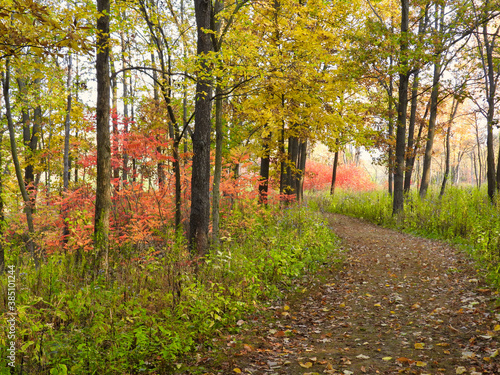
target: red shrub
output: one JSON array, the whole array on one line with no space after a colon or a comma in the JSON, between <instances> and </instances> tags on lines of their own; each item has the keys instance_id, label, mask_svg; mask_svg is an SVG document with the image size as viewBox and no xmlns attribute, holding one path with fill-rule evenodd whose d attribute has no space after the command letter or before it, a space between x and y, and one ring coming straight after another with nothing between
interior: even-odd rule
<instances>
[{"instance_id":1,"label":"red shrub","mask_svg":"<svg viewBox=\"0 0 500 375\"><path fill-rule=\"evenodd\" d=\"M375 189L377 186L371 179L366 170L362 167L351 164L349 165L340 165L337 170L336 187L345 189L349 189L357 191L366 191ZM332 179L332 172L333 166L329 166L312 161L307 161L304 185L304 190L325 190L330 188Z\"/></svg>"}]
</instances>

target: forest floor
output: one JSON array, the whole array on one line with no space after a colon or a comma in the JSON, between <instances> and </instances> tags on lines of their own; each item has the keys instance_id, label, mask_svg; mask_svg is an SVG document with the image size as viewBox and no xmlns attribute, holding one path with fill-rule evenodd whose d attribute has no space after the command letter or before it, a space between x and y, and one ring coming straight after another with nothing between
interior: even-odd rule
<instances>
[{"instance_id":1,"label":"forest floor","mask_svg":"<svg viewBox=\"0 0 500 375\"><path fill-rule=\"evenodd\" d=\"M480 374L500 374L500 312L497 292L487 286L476 271L472 261L461 251L443 242L420 238L386 229L351 217L328 214L329 223L336 234L341 238L345 256L342 266L321 277L321 282L305 286L304 290L268 309L268 313L240 323L244 329L237 335L228 335L222 359L209 373L218 374Z\"/></svg>"}]
</instances>

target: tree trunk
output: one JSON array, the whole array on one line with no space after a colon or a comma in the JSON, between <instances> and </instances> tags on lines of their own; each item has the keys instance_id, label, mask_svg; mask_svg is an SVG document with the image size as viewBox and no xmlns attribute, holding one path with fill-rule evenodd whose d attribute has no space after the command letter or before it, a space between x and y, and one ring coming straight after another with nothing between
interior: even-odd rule
<instances>
[{"instance_id":1,"label":"tree trunk","mask_svg":"<svg viewBox=\"0 0 500 375\"><path fill-rule=\"evenodd\" d=\"M477 117L475 115L475 124L476 138L478 154L478 158L477 156L479 166L478 167L479 171L478 172L477 181L477 185L479 189L481 187L482 179L482 169L481 152L481 148L479 136L479 130L477 121Z\"/></svg>"},{"instance_id":2,"label":"tree trunk","mask_svg":"<svg viewBox=\"0 0 500 375\"><path fill-rule=\"evenodd\" d=\"M393 112L394 101L393 94L393 90L394 80L391 72L389 84L389 88L388 97L389 95L388 114L389 117L388 122L388 135L389 139L388 160L388 191L389 195L393 196L393 191L394 183L393 185L394 173L394 149L392 145L392 140L394 135ZM335 183L332 179L331 195L335 194L334 193L334 187ZM390 69L392 69L393 63L393 59L391 55L390 60ZM335 178L336 176L336 163L334 163ZM338 150L335 155L338 163Z\"/></svg>"},{"instance_id":3,"label":"tree trunk","mask_svg":"<svg viewBox=\"0 0 500 375\"><path fill-rule=\"evenodd\" d=\"M126 138L129 128L128 94L127 74L125 74L122 81L123 85L123 104L124 108L123 115L123 134ZM122 181L127 183L128 175L128 156L125 147L123 147L122 173ZM122 69L126 69L126 46L124 34L123 32L120 32L120 36L122 57ZM125 11L122 15L122 18L125 19L126 17Z\"/></svg>"},{"instance_id":4,"label":"tree trunk","mask_svg":"<svg viewBox=\"0 0 500 375\"><path fill-rule=\"evenodd\" d=\"M95 210L95 224L94 228L95 240L94 277L103 260L104 262L104 270L108 276L109 258L109 220L111 205L111 151L109 121L110 111L110 85L109 62L110 45L109 28L110 0L97 0L97 8L99 15L97 22L96 65L97 87L96 126L97 150L97 180Z\"/></svg>"},{"instance_id":5,"label":"tree trunk","mask_svg":"<svg viewBox=\"0 0 500 375\"><path fill-rule=\"evenodd\" d=\"M401 57L399 69L399 75L398 112L396 139L396 161L394 181L393 215L397 214L403 211L404 207L404 165L406 146L406 129L408 84L409 80L408 67L408 38L407 36L409 24L409 0L401 0L401 38L400 49Z\"/></svg>"},{"instance_id":6,"label":"tree trunk","mask_svg":"<svg viewBox=\"0 0 500 375\"><path fill-rule=\"evenodd\" d=\"M215 109L215 129L216 137L215 164L213 184L212 217L212 237L214 242L218 244L219 228L219 218L220 186L222 171L222 158L223 136L223 111L222 104L223 106L222 96L223 92L219 82L217 82L216 90Z\"/></svg>"},{"instance_id":7,"label":"tree trunk","mask_svg":"<svg viewBox=\"0 0 500 375\"><path fill-rule=\"evenodd\" d=\"M210 31L212 18L211 2L206 0L194 0L197 31L197 56L200 62L200 70L196 78L195 115L195 125L192 139L193 145L193 161L191 185L191 204L189 241L191 252L202 255L207 251L208 243L208 234L210 214L210 145L211 125L212 69L210 64L205 60L213 49Z\"/></svg>"},{"instance_id":8,"label":"tree trunk","mask_svg":"<svg viewBox=\"0 0 500 375\"><path fill-rule=\"evenodd\" d=\"M414 136L415 128L416 116L418 101L419 71L417 70L413 75L413 79L411 95L411 103L410 116L408 130L407 152L405 160L405 166L406 164L405 172L404 189L405 195L409 193L411 186L411 179L413 167L413 160L412 156L414 144Z\"/></svg>"},{"instance_id":9,"label":"tree trunk","mask_svg":"<svg viewBox=\"0 0 500 375\"><path fill-rule=\"evenodd\" d=\"M72 103L71 84L71 80L72 58L70 54L68 57L68 72L66 85L66 89L68 90L66 111L65 124L64 144L63 167L63 190L66 194L69 188L70 174L69 144L70 136L70 124ZM63 233L63 242L65 246L68 242L69 230L69 224L66 219L67 217L67 208L63 207L62 217L64 222Z\"/></svg>"},{"instance_id":10,"label":"tree trunk","mask_svg":"<svg viewBox=\"0 0 500 375\"><path fill-rule=\"evenodd\" d=\"M263 155L261 158L260 172L259 193L259 203L262 204L268 205L268 193L269 181L270 159L270 152L269 147L270 135L263 138ZM264 128L264 132L266 131Z\"/></svg>"},{"instance_id":11,"label":"tree trunk","mask_svg":"<svg viewBox=\"0 0 500 375\"><path fill-rule=\"evenodd\" d=\"M11 150L11 154L14 165L19 188L24 202L25 207L24 208L26 216L28 228L28 237L26 241L26 247L34 261L36 268L39 268L39 257L35 250L34 237L35 233L34 228L31 203L23 178L22 172L17 153L16 136L12 116L10 102L10 71L9 60L7 57L5 70L2 74L3 96L4 94L5 107Z\"/></svg>"},{"instance_id":12,"label":"tree trunk","mask_svg":"<svg viewBox=\"0 0 500 375\"><path fill-rule=\"evenodd\" d=\"M119 151L119 143L118 113L118 80L115 74L115 64L111 48L110 50L110 65L111 73L113 77L110 83L111 84L112 100L112 119L111 117L113 134L112 141L112 155L114 155L116 159ZM113 177L116 189L119 190L119 166L115 165L113 168Z\"/></svg>"},{"instance_id":13,"label":"tree trunk","mask_svg":"<svg viewBox=\"0 0 500 375\"><path fill-rule=\"evenodd\" d=\"M307 155L307 139L302 139L304 140L299 140L298 150L298 154L296 172L295 181L296 179L296 194L297 200L300 204L303 200L303 186L305 174L306 161Z\"/></svg>"},{"instance_id":14,"label":"tree trunk","mask_svg":"<svg viewBox=\"0 0 500 375\"><path fill-rule=\"evenodd\" d=\"M441 74L441 52L435 55L433 78L433 84L431 94L430 115L428 129L427 140L423 164L422 177L419 194L421 198L424 198L427 192L430 182L430 177L432 158L433 144L434 140L437 115L439 90L439 86ZM438 24L440 21L439 32L442 33L443 29L444 5L441 8L441 16L439 16L438 4L436 7L436 20L435 18L436 31L438 28Z\"/></svg>"},{"instance_id":15,"label":"tree trunk","mask_svg":"<svg viewBox=\"0 0 500 375\"><path fill-rule=\"evenodd\" d=\"M224 139L223 128L223 92L221 80L218 76L216 81L215 102L215 148L215 160L212 197L212 238L215 244L219 242L219 231L220 195L220 187L222 172L222 155ZM216 0L214 4L215 31L216 35L220 35L221 25L221 19L217 16L223 8L223 0ZM216 40L213 47L216 53L220 53L222 47L220 39L215 38ZM219 66L219 74L222 70L222 66Z\"/></svg>"},{"instance_id":16,"label":"tree trunk","mask_svg":"<svg viewBox=\"0 0 500 375\"><path fill-rule=\"evenodd\" d=\"M24 180L30 200L32 210L35 210L36 192L36 188L34 184L35 179L34 174L34 155L37 149L38 143L38 134L40 133L42 118L42 112L39 104L34 110L33 119L33 125L31 129L30 124L30 118L28 109L22 109L23 139L25 147L25 159ZM25 96L26 96L26 81L21 78L17 79L20 94L21 93L25 102L24 105L28 106ZM37 88L40 86L41 79L37 78L34 83Z\"/></svg>"},{"instance_id":17,"label":"tree trunk","mask_svg":"<svg viewBox=\"0 0 500 375\"><path fill-rule=\"evenodd\" d=\"M299 149L299 139L295 136L290 136L288 144L288 155L286 171L286 179L284 188L284 192L287 197L286 200L288 203L292 198L292 196L296 194L296 189L295 178L297 171L297 165Z\"/></svg>"},{"instance_id":18,"label":"tree trunk","mask_svg":"<svg viewBox=\"0 0 500 375\"><path fill-rule=\"evenodd\" d=\"M418 68L413 74L413 79L411 95L411 103L410 116L408 130L408 136L407 153L405 163L406 167L405 172L404 190L405 194L409 193L411 186L411 180L413 171L415 155L414 154L415 143L414 136L418 103L419 72ZM424 13L419 22L418 36L419 42L422 42L427 28L428 20L428 8L430 4L428 3L425 8Z\"/></svg>"},{"instance_id":19,"label":"tree trunk","mask_svg":"<svg viewBox=\"0 0 500 375\"><path fill-rule=\"evenodd\" d=\"M285 125L283 121L280 131L279 146L278 144L279 149L280 169L280 182L279 191L281 199L285 195L286 177L286 163L287 157L285 149Z\"/></svg>"},{"instance_id":20,"label":"tree trunk","mask_svg":"<svg viewBox=\"0 0 500 375\"><path fill-rule=\"evenodd\" d=\"M445 190L447 181L449 177L450 167L450 141L452 124L454 119L455 118L459 103L457 99L454 98L450 115L449 123L446 135L445 146L446 151L445 164L445 170L441 187L440 196L441 198L444 194Z\"/></svg>"},{"instance_id":21,"label":"tree trunk","mask_svg":"<svg viewBox=\"0 0 500 375\"><path fill-rule=\"evenodd\" d=\"M339 154L339 152L338 147L337 150L335 152L333 166L332 177L332 181L330 191L330 195L334 196L335 190L336 180L338 164ZM336 140L337 148L339 144L339 139Z\"/></svg>"},{"instance_id":22,"label":"tree trunk","mask_svg":"<svg viewBox=\"0 0 500 375\"><path fill-rule=\"evenodd\" d=\"M3 173L0 173L0 235L3 239L3 237L6 226L4 212L3 188ZM0 275L2 275L4 271L5 267L5 250L3 242L4 241L0 241ZM3 152L0 146L0 170L4 169L3 168ZM0 144L3 144L3 139L4 131L2 128L0 131Z\"/></svg>"}]
</instances>

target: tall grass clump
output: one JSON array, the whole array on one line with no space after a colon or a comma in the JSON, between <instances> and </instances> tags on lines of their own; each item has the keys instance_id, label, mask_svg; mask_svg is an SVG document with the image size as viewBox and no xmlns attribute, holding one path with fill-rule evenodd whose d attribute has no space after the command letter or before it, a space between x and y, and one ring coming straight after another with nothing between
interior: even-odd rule
<instances>
[{"instance_id":1,"label":"tall grass clump","mask_svg":"<svg viewBox=\"0 0 500 375\"><path fill-rule=\"evenodd\" d=\"M86 276L83 259L80 265L75 263L71 254L51 254L38 269L33 268L21 245L8 244L6 265L15 265L16 287L16 367L11 370L7 362L7 330L0 331L0 374L124 374L189 372L204 373L202 366L186 367L184 359L192 357L196 350L210 350L223 335L240 329L237 322L255 309L277 298L299 278L338 258L336 239L320 215L304 207L275 208L264 209L255 204L238 202L235 209L222 219L220 244L213 247L204 260L191 258L185 241L171 232L163 234L167 240L163 245L152 244L138 256L136 248L115 248L112 253L117 255L107 281L103 273L93 280ZM7 278L5 274L0 277L0 306L3 322L7 319Z\"/></svg>"},{"instance_id":2,"label":"tall grass clump","mask_svg":"<svg viewBox=\"0 0 500 375\"><path fill-rule=\"evenodd\" d=\"M328 211L349 215L365 219L372 222L421 235L448 240L465 245L470 251L475 260L486 270L491 281L500 288L500 205L498 201L491 203L485 191L470 187L450 187L442 198L438 191L430 189L425 199L420 199L418 192L412 192L406 197L404 212L397 217L392 217L392 199L385 191L361 192L338 191L334 197L327 198L323 197L323 201L328 201Z\"/></svg>"}]
</instances>

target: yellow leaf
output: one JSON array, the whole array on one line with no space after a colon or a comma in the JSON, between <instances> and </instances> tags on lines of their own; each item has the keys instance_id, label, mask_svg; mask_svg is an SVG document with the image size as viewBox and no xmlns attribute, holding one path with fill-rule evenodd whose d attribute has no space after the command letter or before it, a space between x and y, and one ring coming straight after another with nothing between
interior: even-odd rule
<instances>
[{"instance_id":1,"label":"yellow leaf","mask_svg":"<svg viewBox=\"0 0 500 375\"><path fill-rule=\"evenodd\" d=\"M342 302L339 306L339 307L344 308L345 306L344 302L343 304Z\"/></svg>"},{"instance_id":2,"label":"yellow leaf","mask_svg":"<svg viewBox=\"0 0 500 375\"><path fill-rule=\"evenodd\" d=\"M391 357L383 357L382 360L387 361L389 361L393 358Z\"/></svg>"},{"instance_id":3,"label":"yellow leaf","mask_svg":"<svg viewBox=\"0 0 500 375\"><path fill-rule=\"evenodd\" d=\"M237 368L234 368L233 370L234 372L240 374L238 373L242 373L241 369Z\"/></svg>"},{"instance_id":4,"label":"yellow leaf","mask_svg":"<svg viewBox=\"0 0 500 375\"><path fill-rule=\"evenodd\" d=\"M449 350L444 350L443 352L444 354L448 354L449 356L450 352Z\"/></svg>"},{"instance_id":5,"label":"yellow leaf","mask_svg":"<svg viewBox=\"0 0 500 375\"><path fill-rule=\"evenodd\" d=\"M285 311L287 311L291 308L287 305L285 305L284 308Z\"/></svg>"},{"instance_id":6,"label":"yellow leaf","mask_svg":"<svg viewBox=\"0 0 500 375\"><path fill-rule=\"evenodd\" d=\"M299 365L304 368L311 368L313 366L312 362L307 362L305 363L299 362Z\"/></svg>"},{"instance_id":7,"label":"yellow leaf","mask_svg":"<svg viewBox=\"0 0 500 375\"><path fill-rule=\"evenodd\" d=\"M497 324L496 326L495 324L494 331L500 331L500 324Z\"/></svg>"},{"instance_id":8,"label":"yellow leaf","mask_svg":"<svg viewBox=\"0 0 500 375\"><path fill-rule=\"evenodd\" d=\"M426 362L418 361L416 363L417 368L418 367L423 367L427 366L427 363Z\"/></svg>"},{"instance_id":9,"label":"yellow leaf","mask_svg":"<svg viewBox=\"0 0 500 375\"><path fill-rule=\"evenodd\" d=\"M418 350L424 349L425 344L423 343L415 343L414 345L415 349L420 349Z\"/></svg>"},{"instance_id":10,"label":"yellow leaf","mask_svg":"<svg viewBox=\"0 0 500 375\"><path fill-rule=\"evenodd\" d=\"M467 372L466 368L462 366L460 366L456 368L456 374L463 374Z\"/></svg>"},{"instance_id":11,"label":"yellow leaf","mask_svg":"<svg viewBox=\"0 0 500 375\"><path fill-rule=\"evenodd\" d=\"M375 305L374 303L374 307L381 307L381 304L380 303L376 303Z\"/></svg>"}]
</instances>

